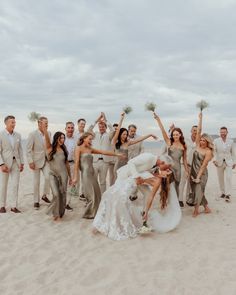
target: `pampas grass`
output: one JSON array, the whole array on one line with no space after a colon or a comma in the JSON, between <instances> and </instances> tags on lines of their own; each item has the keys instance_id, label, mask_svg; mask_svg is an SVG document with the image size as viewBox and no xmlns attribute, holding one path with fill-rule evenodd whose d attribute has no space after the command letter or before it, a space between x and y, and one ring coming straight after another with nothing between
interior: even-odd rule
<instances>
[{"instance_id":1,"label":"pampas grass","mask_svg":"<svg viewBox=\"0 0 236 295\"><path fill-rule=\"evenodd\" d=\"M200 109L201 112L208 107L209 107L209 103L204 100L199 101L196 105L196 107Z\"/></svg>"},{"instance_id":2,"label":"pampas grass","mask_svg":"<svg viewBox=\"0 0 236 295\"><path fill-rule=\"evenodd\" d=\"M35 122L39 120L37 119L39 119L41 115L39 113L35 112L31 112L28 116L28 118L31 122Z\"/></svg>"},{"instance_id":3,"label":"pampas grass","mask_svg":"<svg viewBox=\"0 0 236 295\"><path fill-rule=\"evenodd\" d=\"M127 106L123 108L123 110L125 113L126 114L130 114L128 113L132 112L132 107L128 106Z\"/></svg>"},{"instance_id":4,"label":"pampas grass","mask_svg":"<svg viewBox=\"0 0 236 295\"><path fill-rule=\"evenodd\" d=\"M145 109L146 111L150 111L154 112L156 108L156 104L152 102L147 102L145 105Z\"/></svg>"}]
</instances>

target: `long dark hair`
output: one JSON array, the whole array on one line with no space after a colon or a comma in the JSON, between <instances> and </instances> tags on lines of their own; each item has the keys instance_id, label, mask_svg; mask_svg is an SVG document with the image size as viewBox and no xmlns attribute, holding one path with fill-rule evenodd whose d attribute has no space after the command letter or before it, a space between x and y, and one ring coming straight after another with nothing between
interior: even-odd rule
<instances>
[{"instance_id":1,"label":"long dark hair","mask_svg":"<svg viewBox=\"0 0 236 295\"><path fill-rule=\"evenodd\" d=\"M65 137L65 134L59 131L55 133L53 137L52 147L52 151L49 154L48 159L50 162L53 158L53 155L57 152L57 148L58 140L63 134ZM65 157L65 163L67 160L68 156L68 152L66 147L65 144L64 144L60 145L60 146L64 153Z\"/></svg>"},{"instance_id":2,"label":"long dark hair","mask_svg":"<svg viewBox=\"0 0 236 295\"><path fill-rule=\"evenodd\" d=\"M122 133L126 131L127 133L127 137L125 141L126 143L128 140L128 130L125 128L120 128L120 129L117 141L115 145L116 147L116 149L120 149L121 145L122 145L121 138Z\"/></svg>"},{"instance_id":3,"label":"long dark hair","mask_svg":"<svg viewBox=\"0 0 236 295\"><path fill-rule=\"evenodd\" d=\"M170 186L170 176L165 177L167 178L162 178L161 181L161 185L160 198L161 210L165 209L166 205L167 206L169 194Z\"/></svg>"},{"instance_id":4,"label":"long dark hair","mask_svg":"<svg viewBox=\"0 0 236 295\"><path fill-rule=\"evenodd\" d=\"M173 131L172 129L170 137L171 145L174 143L173 133L176 131L179 132L181 136L180 135L180 139L179 139L181 144L183 145L185 151L187 147L186 146L185 140L183 134L182 130L181 129L176 127L177 128L173 128Z\"/></svg>"}]
</instances>

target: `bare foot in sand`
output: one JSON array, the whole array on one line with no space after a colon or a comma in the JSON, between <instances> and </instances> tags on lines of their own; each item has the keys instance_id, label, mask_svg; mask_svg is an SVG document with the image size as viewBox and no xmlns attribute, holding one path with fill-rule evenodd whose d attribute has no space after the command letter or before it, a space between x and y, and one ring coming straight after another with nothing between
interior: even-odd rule
<instances>
[{"instance_id":1,"label":"bare foot in sand","mask_svg":"<svg viewBox=\"0 0 236 295\"><path fill-rule=\"evenodd\" d=\"M207 206L206 205L204 212L204 213L208 214L212 212L210 208Z\"/></svg>"},{"instance_id":2,"label":"bare foot in sand","mask_svg":"<svg viewBox=\"0 0 236 295\"><path fill-rule=\"evenodd\" d=\"M193 215L192 213L192 217L197 217L199 215L199 211L198 210L194 210Z\"/></svg>"},{"instance_id":3,"label":"bare foot in sand","mask_svg":"<svg viewBox=\"0 0 236 295\"><path fill-rule=\"evenodd\" d=\"M95 227L94 229L93 227L92 232L94 235L98 233L98 231Z\"/></svg>"}]
</instances>

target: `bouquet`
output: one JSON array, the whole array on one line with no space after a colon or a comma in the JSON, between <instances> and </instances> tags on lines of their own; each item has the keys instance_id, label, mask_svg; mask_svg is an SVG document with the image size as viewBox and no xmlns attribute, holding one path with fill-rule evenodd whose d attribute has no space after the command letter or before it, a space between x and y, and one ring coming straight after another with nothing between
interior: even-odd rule
<instances>
[{"instance_id":1,"label":"bouquet","mask_svg":"<svg viewBox=\"0 0 236 295\"><path fill-rule=\"evenodd\" d=\"M143 235L144 234L148 234L152 232L154 230L152 228L148 227L147 223L145 220L143 223L143 226L139 229L138 233Z\"/></svg>"},{"instance_id":2,"label":"bouquet","mask_svg":"<svg viewBox=\"0 0 236 295\"><path fill-rule=\"evenodd\" d=\"M200 109L201 113L205 108L209 107L208 101L207 103L205 100L202 100L196 104L196 107Z\"/></svg>"},{"instance_id":3,"label":"bouquet","mask_svg":"<svg viewBox=\"0 0 236 295\"><path fill-rule=\"evenodd\" d=\"M31 112L28 116L29 120L32 122L38 121L38 119L39 119L41 115L39 113L35 112Z\"/></svg>"},{"instance_id":4,"label":"bouquet","mask_svg":"<svg viewBox=\"0 0 236 295\"><path fill-rule=\"evenodd\" d=\"M132 112L132 107L128 106L125 106L123 109L123 112L124 110L125 114L130 114L128 113Z\"/></svg>"},{"instance_id":5,"label":"bouquet","mask_svg":"<svg viewBox=\"0 0 236 295\"><path fill-rule=\"evenodd\" d=\"M78 196L79 194L78 195L78 191L76 187L77 186L71 186L70 190L70 194L73 196Z\"/></svg>"},{"instance_id":6,"label":"bouquet","mask_svg":"<svg viewBox=\"0 0 236 295\"><path fill-rule=\"evenodd\" d=\"M148 101L145 105L145 109L146 111L150 111L154 112L156 108L156 104L152 102L149 103Z\"/></svg>"}]
</instances>

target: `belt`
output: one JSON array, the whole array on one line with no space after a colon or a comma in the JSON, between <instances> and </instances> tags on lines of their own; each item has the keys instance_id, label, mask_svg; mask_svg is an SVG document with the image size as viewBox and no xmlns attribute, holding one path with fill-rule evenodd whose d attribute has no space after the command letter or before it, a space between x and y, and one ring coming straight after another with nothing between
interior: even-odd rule
<instances>
[{"instance_id":1,"label":"belt","mask_svg":"<svg viewBox=\"0 0 236 295\"><path fill-rule=\"evenodd\" d=\"M99 158L97 159L99 160L103 160L103 158L101 157Z\"/></svg>"},{"instance_id":2,"label":"belt","mask_svg":"<svg viewBox=\"0 0 236 295\"><path fill-rule=\"evenodd\" d=\"M74 160L70 160L67 162L72 163L74 162Z\"/></svg>"}]
</instances>

